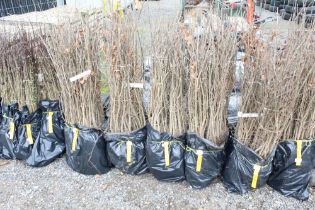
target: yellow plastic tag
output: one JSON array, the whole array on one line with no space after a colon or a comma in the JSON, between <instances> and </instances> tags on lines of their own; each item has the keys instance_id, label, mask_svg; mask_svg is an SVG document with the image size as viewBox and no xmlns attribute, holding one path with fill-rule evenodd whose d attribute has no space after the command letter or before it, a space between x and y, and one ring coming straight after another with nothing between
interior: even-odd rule
<instances>
[{"instance_id":1,"label":"yellow plastic tag","mask_svg":"<svg viewBox=\"0 0 315 210\"><path fill-rule=\"evenodd\" d=\"M127 163L131 163L132 161L132 144L134 144L130 141L127 141L126 144L127 147L126 154Z\"/></svg>"},{"instance_id":2,"label":"yellow plastic tag","mask_svg":"<svg viewBox=\"0 0 315 210\"><path fill-rule=\"evenodd\" d=\"M202 150L198 150L196 151L197 155L197 159L196 172L200 172L201 170L202 163L203 157L203 151Z\"/></svg>"},{"instance_id":3,"label":"yellow plastic tag","mask_svg":"<svg viewBox=\"0 0 315 210\"><path fill-rule=\"evenodd\" d=\"M167 141L163 143L164 151L165 165L167 167L169 167L170 163L170 159L169 146L170 142Z\"/></svg>"},{"instance_id":4,"label":"yellow plastic tag","mask_svg":"<svg viewBox=\"0 0 315 210\"><path fill-rule=\"evenodd\" d=\"M70 150L75 151L76 151L78 137L79 131L80 130L76 128L72 128L73 135L72 144L72 149Z\"/></svg>"},{"instance_id":5,"label":"yellow plastic tag","mask_svg":"<svg viewBox=\"0 0 315 210\"><path fill-rule=\"evenodd\" d=\"M51 112L48 112L48 133L53 133L53 119L52 121L53 115L55 113Z\"/></svg>"},{"instance_id":6,"label":"yellow plastic tag","mask_svg":"<svg viewBox=\"0 0 315 210\"><path fill-rule=\"evenodd\" d=\"M251 186L252 188L256 189L257 185L257 180L258 182L259 173L261 168L262 167L258 165L254 165L254 170Z\"/></svg>"},{"instance_id":7,"label":"yellow plastic tag","mask_svg":"<svg viewBox=\"0 0 315 210\"><path fill-rule=\"evenodd\" d=\"M297 148L297 155L295 160L296 164L296 166L301 166L302 164L302 140L296 140Z\"/></svg>"},{"instance_id":8,"label":"yellow plastic tag","mask_svg":"<svg viewBox=\"0 0 315 210\"><path fill-rule=\"evenodd\" d=\"M9 125L9 139L12 140L13 140L14 137L15 125L13 121L11 121Z\"/></svg>"},{"instance_id":9,"label":"yellow plastic tag","mask_svg":"<svg viewBox=\"0 0 315 210\"><path fill-rule=\"evenodd\" d=\"M26 131L27 139L30 145L33 145L34 143L32 135L32 125L30 124L26 124L25 127L26 127Z\"/></svg>"}]
</instances>

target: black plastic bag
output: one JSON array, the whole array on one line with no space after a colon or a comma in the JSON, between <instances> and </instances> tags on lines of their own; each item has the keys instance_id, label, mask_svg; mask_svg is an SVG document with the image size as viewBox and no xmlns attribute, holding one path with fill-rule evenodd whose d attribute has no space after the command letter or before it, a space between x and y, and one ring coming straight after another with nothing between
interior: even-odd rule
<instances>
[{"instance_id":1,"label":"black plastic bag","mask_svg":"<svg viewBox=\"0 0 315 210\"><path fill-rule=\"evenodd\" d=\"M2 105L2 117L0 125L0 158L5 159L15 159L14 148L15 145L17 141L17 135L16 128L18 124L19 116L18 103L12 103L14 104L6 105Z\"/></svg>"},{"instance_id":2,"label":"black plastic bag","mask_svg":"<svg viewBox=\"0 0 315 210\"><path fill-rule=\"evenodd\" d=\"M307 200L309 196L308 186L311 178L313 168L315 167L315 140L299 140L295 141L293 140L289 140L280 143L277 148L273 162L273 171L268 181L268 185L272 187L272 188L286 196L293 197L300 200Z\"/></svg>"},{"instance_id":3,"label":"black plastic bag","mask_svg":"<svg viewBox=\"0 0 315 210\"><path fill-rule=\"evenodd\" d=\"M90 128L86 128L79 126L75 125L74 127L66 126L64 131L66 144L66 159L69 166L75 171L82 174L89 175L103 174L108 172L110 169L110 164L106 152L106 143L103 136L103 132L99 130Z\"/></svg>"},{"instance_id":4,"label":"black plastic bag","mask_svg":"<svg viewBox=\"0 0 315 210\"><path fill-rule=\"evenodd\" d=\"M166 132L161 133L153 129L150 123L147 127L148 136L147 137L146 152L147 162L151 173L159 180L164 181L175 182L180 181L185 179L185 175L184 170L185 168L184 164L185 144L185 136L181 136L177 138Z\"/></svg>"},{"instance_id":5,"label":"black plastic bag","mask_svg":"<svg viewBox=\"0 0 315 210\"><path fill-rule=\"evenodd\" d=\"M29 115L29 111L26 106L22 109L21 116L21 120L17 129L18 129L18 137L14 150L15 155L17 160L26 160L31 154L34 143L38 136L40 131L41 125L42 115L42 111L39 109L34 112L30 114Z\"/></svg>"},{"instance_id":6,"label":"black plastic bag","mask_svg":"<svg viewBox=\"0 0 315 210\"><path fill-rule=\"evenodd\" d=\"M225 159L225 152L223 147L216 146L214 143L207 139L201 138L197 134L193 133L188 133L186 137L186 143L187 143L185 155L185 171L186 181L194 188L200 189L206 187L216 178L221 175L222 170Z\"/></svg>"},{"instance_id":7,"label":"black plastic bag","mask_svg":"<svg viewBox=\"0 0 315 210\"><path fill-rule=\"evenodd\" d=\"M227 158L223 172L223 182L228 191L237 193L244 194L253 189L259 188L266 184L269 176L272 171L272 162L275 150L268 156L267 160L264 160L252 150L246 146L242 144L236 139L231 136L226 149Z\"/></svg>"},{"instance_id":8,"label":"black plastic bag","mask_svg":"<svg viewBox=\"0 0 315 210\"><path fill-rule=\"evenodd\" d=\"M27 164L34 167L40 167L45 166L52 162L63 154L65 150L64 127L64 122L62 113L60 108L59 101L55 100L44 100L39 103L39 108L43 112L41 123L41 127L40 132L35 141L30 157L26 161Z\"/></svg>"},{"instance_id":9,"label":"black plastic bag","mask_svg":"<svg viewBox=\"0 0 315 210\"><path fill-rule=\"evenodd\" d=\"M127 134L128 133L108 133L104 136L107 142L107 152L111 163L117 168L123 172L128 174L137 175L145 173L149 170L147 166L145 148L147 135L146 128L147 127L143 128Z\"/></svg>"}]
</instances>

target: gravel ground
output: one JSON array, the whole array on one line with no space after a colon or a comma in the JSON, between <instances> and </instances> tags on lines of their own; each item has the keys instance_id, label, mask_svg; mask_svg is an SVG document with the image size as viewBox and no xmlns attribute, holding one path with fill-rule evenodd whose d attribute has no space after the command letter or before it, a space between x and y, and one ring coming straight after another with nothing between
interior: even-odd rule
<instances>
[{"instance_id":1,"label":"gravel ground","mask_svg":"<svg viewBox=\"0 0 315 210\"><path fill-rule=\"evenodd\" d=\"M103 208L108 209L298 209L313 209L315 205L315 198L313 194L307 202L301 202L291 198L287 198L274 191L268 187L263 188L242 196L228 192L220 181L202 190L193 190L186 182L178 183L166 183L157 181L151 174L136 176L125 175L114 169L102 176L84 176L73 171L68 167L64 158L62 158L44 168L31 168L18 161L13 161L9 164L4 166L0 166L0 209L99 209Z\"/></svg>"}]
</instances>

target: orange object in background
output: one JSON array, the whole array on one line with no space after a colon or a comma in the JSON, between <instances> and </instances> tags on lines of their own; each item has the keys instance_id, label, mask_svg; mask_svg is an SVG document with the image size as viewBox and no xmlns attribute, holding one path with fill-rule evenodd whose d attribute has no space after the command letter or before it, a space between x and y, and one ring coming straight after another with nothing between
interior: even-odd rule
<instances>
[{"instance_id":1,"label":"orange object in background","mask_svg":"<svg viewBox=\"0 0 315 210\"><path fill-rule=\"evenodd\" d=\"M249 24L252 24L254 20L254 13L255 7L254 0L247 0L248 7L247 16L247 20Z\"/></svg>"}]
</instances>

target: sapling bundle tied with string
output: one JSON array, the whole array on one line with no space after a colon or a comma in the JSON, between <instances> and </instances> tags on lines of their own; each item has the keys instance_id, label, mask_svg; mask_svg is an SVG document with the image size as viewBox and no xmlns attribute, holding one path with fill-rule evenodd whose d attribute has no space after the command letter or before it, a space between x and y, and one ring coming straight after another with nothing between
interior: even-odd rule
<instances>
[{"instance_id":1,"label":"sapling bundle tied with string","mask_svg":"<svg viewBox=\"0 0 315 210\"><path fill-rule=\"evenodd\" d=\"M147 147L146 152L150 170L157 179L165 181L179 181L184 179L184 163L185 141L184 133L187 131L187 102L186 98L187 94L186 75L187 75L184 40L176 23L166 23L157 27L157 30L152 33L152 46L155 46L152 50L152 62L153 66L151 74L151 83L152 83L150 103L148 109L148 116L149 120L148 129Z\"/></svg>"},{"instance_id":2,"label":"sapling bundle tied with string","mask_svg":"<svg viewBox=\"0 0 315 210\"><path fill-rule=\"evenodd\" d=\"M100 93L100 77L101 71L100 67L101 51L101 42L103 38L101 33L102 25L98 23L89 28L89 22L94 16L90 16L88 21L84 16L78 24L65 23L63 26L53 28L50 36L42 39L43 43L46 47L56 73L60 86L60 96L62 104L62 108L66 123L64 129L64 133L67 155L67 162L71 168L80 173L87 174L99 174L106 173L109 169L109 165L106 154L106 149L102 131L100 129L104 119L104 115L103 110Z\"/></svg>"},{"instance_id":3,"label":"sapling bundle tied with string","mask_svg":"<svg viewBox=\"0 0 315 210\"><path fill-rule=\"evenodd\" d=\"M112 26L107 32L108 41L104 47L104 50L109 66L107 70L109 77L110 113L110 132L105 135L107 143L107 150L111 163L122 172L135 175L144 173L148 171L145 154L146 130L146 123L143 102L143 58L137 30L137 23L132 17L127 17L123 19L118 18L113 21Z\"/></svg>"},{"instance_id":4,"label":"sapling bundle tied with string","mask_svg":"<svg viewBox=\"0 0 315 210\"><path fill-rule=\"evenodd\" d=\"M188 108L188 119L187 148L185 156L185 171L187 180L194 188L200 188L208 186L212 180L220 175L225 158L224 151L224 145L228 138L227 113L228 98L233 87L234 81L235 58L237 47L237 38L235 34L226 32L223 27L214 30L210 26L202 36L187 42L187 52L189 69Z\"/></svg>"},{"instance_id":5,"label":"sapling bundle tied with string","mask_svg":"<svg viewBox=\"0 0 315 210\"><path fill-rule=\"evenodd\" d=\"M286 60L286 68L291 71L292 85L294 85L294 91L293 93L295 101L295 106L293 116L293 125L290 130L281 138L275 154L273 171L268 181L270 186L284 195L293 197L300 200L307 200L309 196L309 191L308 187L314 166L315 152L315 101L315 63L314 65L315 56L314 51L315 49L314 28L307 31L295 31L290 34L287 44L284 49L282 55Z\"/></svg>"}]
</instances>

